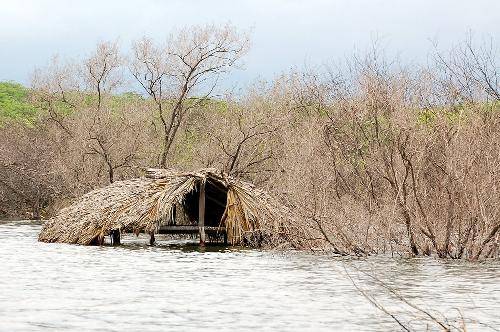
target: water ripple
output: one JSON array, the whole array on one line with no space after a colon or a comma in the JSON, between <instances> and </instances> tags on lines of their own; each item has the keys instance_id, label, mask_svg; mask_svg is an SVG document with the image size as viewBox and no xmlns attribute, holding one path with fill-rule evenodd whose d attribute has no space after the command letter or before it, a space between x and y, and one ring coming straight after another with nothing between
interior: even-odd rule
<instances>
[{"instance_id":1,"label":"water ripple","mask_svg":"<svg viewBox=\"0 0 500 332\"><path fill-rule=\"evenodd\" d=\"M1 222L0 227L0 331L111 331L134 330L148 331L185 330L204 328L221 331L265 329L270 330L341 330L386 331L398 328L391 320L369 304L347 277L346 270L357 285L392 310L405 317L405 312L378 280L393 288L410 301L439 315L458 317L458 310L466 317L471 330L488 330L484 324L496 327L500 326L500 266L499 262L474 263L428 259L396 259L378 256L360 260L349 260L305 253L281 253L233 248L208 248L203 250L185 241L168 241L154 247L144 245L146 238L130 238L127 245L119 247L89 247L72 245L40 243L36 241L40 226L25 222ZM418 318L413 325L419 327Z\"/></svg>"}]
</instances>

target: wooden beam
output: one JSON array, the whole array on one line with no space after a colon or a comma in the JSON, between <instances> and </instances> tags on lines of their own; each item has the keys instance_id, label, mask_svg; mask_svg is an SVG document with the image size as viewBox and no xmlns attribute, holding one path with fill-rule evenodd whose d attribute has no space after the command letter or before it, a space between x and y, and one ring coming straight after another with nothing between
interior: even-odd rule
<instances>
[{"instance_id":1,"label":"wooden beam","mask_svg":"<svg viewBox=\"0 0 500 332\"><path fill-rule=\"evenodd\" d=\"M205 180L202 180L200 184L199 199L199 204L198 223L199 229L200 245L203 246L205 245L206 236L205 235Z\"/></svg>"},{"instance_id":2,"label":"wooden beam","mask_svg":"<svg viewBox=\"0 0 500 332\"><path fill-rule=\"evenodd\" d=\"M164 225L159 228L158 233L161 234L199 234L199 225ZM225 234L225 227L205 226L205 234Z\"/></svg>"}]
</instances>

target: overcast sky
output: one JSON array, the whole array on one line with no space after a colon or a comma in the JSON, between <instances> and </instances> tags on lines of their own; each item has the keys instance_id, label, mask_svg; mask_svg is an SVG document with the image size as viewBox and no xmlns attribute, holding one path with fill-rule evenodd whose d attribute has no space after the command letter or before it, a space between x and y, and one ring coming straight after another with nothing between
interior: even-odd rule
<instances>
[{"instance_id":1,"label":"overcast sky","mask_svg":"<svg viewBox=\"0 0 500 332\"><path fill-rule=\"evenodd\" d=\"M479 38L494 38L498 45L500 37L500 0L303 0L204 0L164 0L0 0L0 80L13 80L28 84L30 74L36 66L43 66L55 54L71 58L78 58L90 53L98 41L118 39L123 48L130 46L130 41L146 35L161 41L172 29L196 24L229 22L242 29L252 29L252 48L245 61L245 70L234 75L229 79L242 84L258 79L270 79L275 75L295 66L316 66L335 61L350 54L356 49L361 50L366 49L374 38L378 38L390 53L399 55L402 60L412 62L425 61L428 53L432 48L431 40L438 41L443 49L464 38L469 29Z\"/></svg>"}]
</instances>

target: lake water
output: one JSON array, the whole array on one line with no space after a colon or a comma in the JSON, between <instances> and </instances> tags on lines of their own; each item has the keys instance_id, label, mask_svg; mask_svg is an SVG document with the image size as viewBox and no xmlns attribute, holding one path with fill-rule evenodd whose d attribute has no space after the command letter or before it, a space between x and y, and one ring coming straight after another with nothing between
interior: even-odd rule
<instances>
[{"instance_id":1,"label":"lake water","mask_svg":"<svg viewBox=\"0 0 500 332\"><path fill-rule=\"evenodd\" d=\"M480 263L383 257L371 257L363 260L343 259L311 253L285 253L208 247L205 251L181 241L164 241L152 247L131 238L128 244L118 247L90 247L62 244L48 244L36 242L41 226L27 222L0 222L0 331L181 331L199 329L223 331L263 330L290 331L302 330L311 331L386 331L399 329L392 319L372 305L360 291L364 292L413 328L419 330L426 328L425 316L395 298L384 285L398 291L406 300L443 320L447 317L453 323L460 327L462 315L469 331L483 330L488 331L500 328L500 262L494 261ZM428 325L431 330L436 326Z\"/></svg>"}]
</instances>

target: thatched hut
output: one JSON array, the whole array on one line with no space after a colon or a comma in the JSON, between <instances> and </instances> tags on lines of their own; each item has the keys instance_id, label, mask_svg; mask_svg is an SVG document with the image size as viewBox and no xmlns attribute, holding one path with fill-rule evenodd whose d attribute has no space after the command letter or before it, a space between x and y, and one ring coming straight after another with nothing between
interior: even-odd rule
<instances>
[{"instance_id":1,"label":"thatched hut","mask_svg":"<svg viewBox=\"0 0 500 332\"><path fill-rule=\"evenodd\" d=\"M206 235L223 235L225 240L231 244L247 243L251 245L257 245L263 241L277 241L286 238L291 220L289 211L279 204L266 193L256 188L251 184L231 177L215 169L204 169L194 172L182 172L160 169L149 169L144 177L112 183L108 186L87 193L73 204L61 210L57 215L46 222L39 236L39 240L45 242L60 242L87 245L104 243L105 237L109 235L114 241L119 243L121 233L150 233L154 242L154 234L163 233L185 233L200 232L200 242L204 244ZM178 218L182 214L185 218Z\"/></svg>"}]
</instances>

